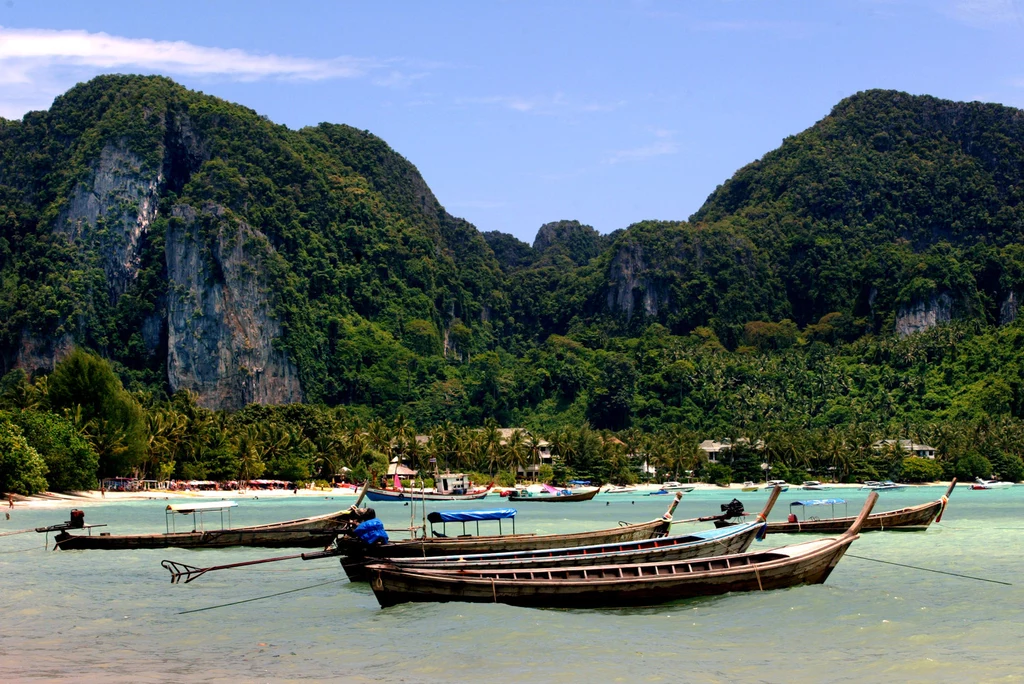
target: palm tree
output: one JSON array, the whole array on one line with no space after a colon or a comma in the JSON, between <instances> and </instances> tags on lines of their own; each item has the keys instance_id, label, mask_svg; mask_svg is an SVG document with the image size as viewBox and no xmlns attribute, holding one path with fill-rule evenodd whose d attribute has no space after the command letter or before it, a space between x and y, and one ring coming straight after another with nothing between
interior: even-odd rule
<instances>
[{"instance_id":1,"label":"palm tree","mask_svg":"<svg viewBox=\"0 0 1024 684\"><path fill-rule=\"evenodd\" d=\"M518 473L520 469L524 470L528 460L529 453L527 447L524 432L519 429L515 429L507 437L503 446L503 452L505 464L509 469L514 477L518 478Z\"/></svg>"}]
</instances>

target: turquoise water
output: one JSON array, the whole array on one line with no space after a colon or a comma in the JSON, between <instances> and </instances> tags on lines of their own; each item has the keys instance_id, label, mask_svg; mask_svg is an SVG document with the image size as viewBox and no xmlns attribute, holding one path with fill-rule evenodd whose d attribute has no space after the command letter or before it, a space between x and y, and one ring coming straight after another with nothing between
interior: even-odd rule
<instances>
[{"instance_id":1,"label":"turquoise water","mask_svg":"<svg viewBox=\"0 0 1024 684\"><path fill-rule=\"evenodd\" d=\"M381 611L368 586L348 584L336 560L290 561L209 574L188 585L172 585L160 562L167 557L201 567L293 552L258 549L52 552L42 549L42 535L31 533L0 538L0 679L102 681L468 681L475 680L557 682L577 680L638 682L1024 681L1024 582L1019 573L1024 527L1024 487L976 492L959 486L942 521L923 533L869 533L850 548L854 554L1010 582L1007 587L845 557L825 585L693 600L651 608L608 610L541 610L477 604L408 604ZM663 514L669 498L625 494L571 504L518 503L517 531L568 532L648 520ZM112 534L163 531L163 501L89 505L87 523L109 523ZM349 500L296 499L241 501L231 516L237 526L330 512L348 505ZM767 494L702 491L686 494L675 518L709 515L734 496L758 510ZM67 518L67 509L15 509L11 521L0 521L0 533L59 522ZM931 487L882 493L878 508L885 510L937 499L943 490ZM409 508L397 503L373 504L389 528L409 525ZM312 586L320 586L264 600L188 614L181 612ZM789 503L808 493L792 490L782 495L771 519L783 519ZM828 492L849 500L851 513L860 508L865 492ZM802 538L776 534L754 548L770 548ZM505 500L490 497L477 508L502 507ZM466 507L438 502L427 510Z\"/></svg>"}]
</instances>

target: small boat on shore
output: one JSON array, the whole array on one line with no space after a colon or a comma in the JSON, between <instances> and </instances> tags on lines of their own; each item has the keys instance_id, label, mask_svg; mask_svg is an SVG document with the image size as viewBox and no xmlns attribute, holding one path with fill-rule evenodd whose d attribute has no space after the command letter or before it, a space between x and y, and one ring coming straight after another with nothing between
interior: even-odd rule
<instances>
[{"instance_id":1,"label":"small boat on shore","mask_svg":"<svg viewBox=\"0 0 1024 684\"><path fill-rule=\"evenodd\" d=\"M848 531L839 537L821 539L761 552L696 559L647 563L548 568L447 570L409 568L385 563L372 564L366 568L374 594L382 608L406 602L443 602L454 601L504 603L518 606L584 608L653 605L681 599L740 591L761 591L824 582L854 540L877 499L878 493L870 493L863 509Z\"/></svg>"},{"instance_id":2,"label":"small boat on shore","mask_svg":"<svg viewBox=\"0 0 1024 684\"><path fill-rule=\"evenodd\" d=\"M367 487L366 496L370 501L378 502L395 501L409 502L410 500L423 501L470 501L484 499L491 491L491 487L472 489L467 475L460 473L455 474L447 473L443 475L435 474L436 488L422 489L402 488L397 474L394 479L395 487L386 489Z\"/></svg>"},{"instance_id":3,"label":"small boat on shore","mask_svg":"<svg viewBox=\"0 0 1024 684\"><path fill-rule=\"evenodd\" d=\"M934 521L940 521L956 482L955 478L943 496L934 501L906 508L872 514L864 522L862 531L887 530L923 531ZM767 522L768 534L789 533L842 533L853 524L855 517L849 516L821 519L814 517L800 520L793 509L797 505L804 511L810 506L833 506L846 503L841 499L827 499L821 500L793 502L790 506L791 513L788 522Z\"/></svg>"},{"instance_id":4,"label":"small boat on shore","mask_svg":"<svg viewBox=\"0 0 1024 684\"><path fill-rule=\"evenodd\" d=\"M672 514L683 494L678 493L665 514L661 518L638 524L620 523L620 527L575 533L542 535L522 534L454 537L436 536L371 544L365 543L360 537L358 528L347 534L339 536L336 541L338 551L342 556L341 563L351 581L366 581L364 569L367 563L401 558L426 557L552 549L609 544L649 539L666 536L671 528ZM430 514L431 524L446 523L455 514L474 515L476 520L501 520L512 516L484 511L454 512L444 511Z\"/></svg>"},{"instance_id":5,"label":"small boat on shore","mask_svg":"<svg viewBox=\"0 0 1024 684\"><path fill-rule=\"evenodd\" d=\"M906 485L898 484L890 480L882 481L881 482L869 480L865 482L860 489L862 490L879 491L898 491L906 489Z\"/></svg>"},{"instance_id":6,"label":"small boat on shore","mask_svg":"<svg viewBox=\"0 0 1024 684\"><path fill-rule=\"evenodd\" d=\"M820 481L812 480L802 482L801 488L804 490L813 491L828 491L833 489L831 486L823 484Z\"/></svg>"},{"instance_id":7,"label":"small boat on shore","mask_svg":"<svg viewBox=\"0 0 1024 684\"><path fill-rule=\"evenodd\" d=\"M783 480L770 480L763 489L767 490L771 490L777 488L781 490L779 491L786 492L791 486Z\"/></svg>"},{"instance_id":8,"label":"small boat on shore","mask_svg":"<svg viewBox=\"0 0 1024 684\"><path fill-rule=\"evenodd\" d=\"M600 490L598 487L582 487L575 489L558 489L544 484L540 490L535 490L531 488L520 488L509 494L507 498L509 502L519 502L528 501L537 502L541 501L548 502L559 502L588 501L594 498Z\"/></svg>"},{"instance_id":9,"label":"small boat on shore","mask_svg":"<svg viewBox=\"0 0 1024 684\"><path fill-rule=\"evenodd\" d=\"M756 492L760 488L758 484L751 481L747 481L742 484L741 491L746 492Z\"/></svg>"},{"instance_id":10,"label":"small boat on shore","mask_svg":"<svg viewBox=\"0 0 1024 684\"><path fill-rule=\"evenodd\" d=\"M170 548L220 548L238 546L277 548L294 547L312 548L328 546L343 531L375 516L373 509L352 508L324 515L262 525L234 528L223 526L223 513L236 506L237 502L221 501L184 504L169 504L164 511L168 530L164 533L129 535L92 534L92 529L98 525L84 525L84 513L72 510L72 520L67 523L36 529L37 532L59 532L55 537L55 548L63 550L116 550ZM171 523L177 514L193 516L192 532L171 531ZM205 530L201 514L215 512L221 513L221 529ZM86 529L88 534L72 534L67 530Z\"/></svg>"},{"instance_id":11,"label":"small boat on shore","mask_svg":"<svg viewBox=\"0 0 1024 684\"><path fill-rule=\"evenodd\" d=\"M604 494L612 494L635 493L638 491L636 486L628 485L610 485L601 492Z\"/></svg>"},{"instance_id":12,"label":"small boat on shore","mask_svg":"<svg viewBox=\"0 0 1024 684\"><path fill-rule=\"evenodd\" d=\"M680 492L687 493L692 491L696 488L691 485L686 485L676 481L664 482L660 487L660 489L668 492Z\"/></svg>"},{"instance_id":13,"label":"small boat on shore","mask_svg":"<svg viewBox=\"0 0 1024 684\"><path fill-rule=\"evenodd\" d=\"M976 478L976 482L972 484L970 488L974 490L1004 489L1012 487L1015 483L1006 481L992 480L984 480L980 478Z\"/></svg>"}]
</instances>

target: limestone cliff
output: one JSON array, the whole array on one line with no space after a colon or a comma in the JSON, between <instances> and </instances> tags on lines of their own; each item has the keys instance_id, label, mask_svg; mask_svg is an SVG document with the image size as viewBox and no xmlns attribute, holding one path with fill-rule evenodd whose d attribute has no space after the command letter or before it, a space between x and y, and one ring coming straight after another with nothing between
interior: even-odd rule
<instances>
[{"instance_id":1,"label":"limestone cliff","mask_svg":"<svg viewBox=\"0 0 1024 684\"><path fill-rule=\"evenodd\" d=\"M999 325L1005 325L1012 323L1017 319L1019 313L1021 294L1015 291L1010 291L1006 296L1001 305L1000 310Z\"/></svg>"},{"instance_id":2,"label":"limestone cliff","mask_svg":"<svg viewBox=\"0 0 1024 684\"><path fill-rule=\"evenodd\" d=\"M92 252L99 255L104 272L110 297L114 301L127 290L138 274L140 241L157 214L158 191L163 180L163 173L144 174L140 157L121 144L107 143L92 167L92 177L88 182L78 184L53 227L73 242L90 247Z\"/></svg>"},{"instance_id":3,"label":"limestone cliff","mask_svg":"<svg viewBox=\"0 0 1024 684\"><path fill-rule=\"evenodd\" d=\"M166 243L168 290L168 378L172 390L189 389L197 393L201 404L228 410L241 408L250 403L289 403L303 400L296 369L285 352L275 348L274 343L281 335L280 323L272 316L261 271L272 254L272 248L262 233L228 214L223 208L210 204L199 212L187 205L174 206Z\"/></svg>"},{"instance_id":4,"label":"limestone cliff","mask_svg":"<svg viewBox=\"0 0 1024 684\"><path fill-rule=\"evenodd\" d=\"M648 274L642 245L628 243L621 246L612 259L608 275L610 284L606 297L609 310L623 313L627 320L631 319L635 309L639 307L646 316L656 316L660 308L668 304L668 295L665 288L654 283Z\"/></svg>"},{"instance_id":5,"label":"limestone cliff","mask_svg":"<svg viewBox=\"0 0 1024 684\"><path fill-rule=\"evenodd\" d=\"M897 312L895 327L898 335L905 336L932 328L938 325L952 320L954 307L954 298L948 293L944 292L937 295L933 295L926 300L918 300L906 305L901 305Z\"/></svg>"}]
</instances>

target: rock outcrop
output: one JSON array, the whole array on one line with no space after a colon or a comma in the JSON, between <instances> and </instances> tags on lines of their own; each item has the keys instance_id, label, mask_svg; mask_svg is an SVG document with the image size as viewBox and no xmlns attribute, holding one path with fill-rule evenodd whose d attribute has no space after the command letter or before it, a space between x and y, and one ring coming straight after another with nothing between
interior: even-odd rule
<instances>
[{"instance_id":1,"label":"rock outcrop","mask_svg":"<svg viewBox=\"0 0 1024 684\"><path fill-rule=\"evenodd\" d=\"M917 300L908 305L903 305L898 309L895 326L897 334L904 337L914 333L929 329L953 319L954 299L949 293L944 292L937 295L933 295L926 300Z\"/></svg>"},{"instance_id":2,"label":"rock outcrop","mask_svg":"<svg viewBox=\"0 0 1024 684\"><path fill-rule=\"evenodd\" d=\"M221 207L207 204L200 213L187 204L173 207L166 243L168 286L167 318L168 352L168 381L173 391L186 388L196 392L202 405L230 410L239 409L250 403L280 404L302 401L302 394L296 368L285 352L273 346L281 334L280 324L272 315L261 270L272 253L272 248L262 233L231 216Z\"/></svg>"},{"instance_id":3,"label":"rock outcrop","mask_svg":"<svg viewBox=\"0 0 1024 684\"><path fill-rule=\"evenodd\" d=\"M1010 291L1006 296L1001 305L1000 310L999 325L1006 325L1015 321L1019 314L1021 294L1015 291Z\"/></svg>"},{"instance_id":4,"label":"rock outcrop","mask_svg":"<svg viewBox=\"0 0 1024 684\"><path fill-rule=\"evenodd\" d=\"M135 280L139 269L141 240L157 214L158 192L163 179L162 173L144 174L142 159L122 145L106 144L94 164L91 181L78 184L56 222L55 231L67 236L69 240L89 245L100 255L110 298L115 302Z\"/></svg>"},{"instance_id":5,"label":"rock outcrop","mask_svg":"<svg viewBox=\"0 0 1024 684\"><path fill-rule=\"evenodd\" d=\"M664 287L659 287L648 275L642 246L638 244L624 244L613 257L609 270L609 286L607 294L607 306L611 311L624 314L627 320L631 319L638 306L646 316L656 316L660 308L668 304L668 294Z\"/></svg>"}]
</instances>

